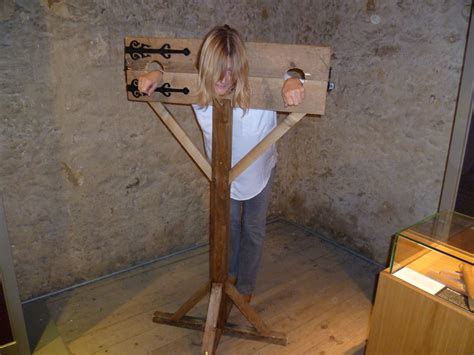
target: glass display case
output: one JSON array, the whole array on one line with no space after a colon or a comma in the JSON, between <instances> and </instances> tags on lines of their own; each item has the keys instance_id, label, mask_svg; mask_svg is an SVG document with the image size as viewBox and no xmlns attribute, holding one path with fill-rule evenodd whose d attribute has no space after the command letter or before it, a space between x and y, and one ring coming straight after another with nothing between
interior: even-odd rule
<instances>
[{"instance_id":1,"label":"glass display case","mask_svg":"<svg viewBox=\"0 0 474 355\"><path fill-rule=\"evenodd\" d=\"M470 312L474 312L474 218L450 211L442 211L416 224L397 233L394 241L390 264L390 273L427 292L445 299Z\"/></svg>"}]
</instances>

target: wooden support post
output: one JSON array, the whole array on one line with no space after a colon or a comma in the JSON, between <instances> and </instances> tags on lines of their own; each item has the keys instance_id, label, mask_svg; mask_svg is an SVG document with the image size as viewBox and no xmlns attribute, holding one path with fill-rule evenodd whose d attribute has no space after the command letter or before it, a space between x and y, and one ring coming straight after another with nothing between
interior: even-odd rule
<instances>
[{"instance_id":1,"label":"wooden support post","mask_svg":"<svg viewBox=\"0 0 474 355\"><path fill-rule=\"evenodd\" d=\"M226 281L228 272L228 263L230 211L230 193L229 174L231 166L232 140L232 108L230 100L224 99L215 103L213 107L212 172L212 177L210 191L210 242L209 261L212 286L211 294L204 333L202 351L203 353L214 354L225 323L224 314L226 300L227 296L223 293L223 286Z\"/></svg>"},{"instance_id":2,"label":"wooden support post","mask_svg":"<svg viewBox=\"0 0 474 355\"><path fill-rule=\"evenodd\" d=\"M209 254L210 260L210 273L212 282L225 283L227 277L228 263L228 244L230 209L230 194L229 173L231 166L232 132L232 108L230 100L226 99L214 104L213 109L212 167L213 165L210 192L210 214L211 218L210 243L210 250Z\"/></svg>"}]
</instances>

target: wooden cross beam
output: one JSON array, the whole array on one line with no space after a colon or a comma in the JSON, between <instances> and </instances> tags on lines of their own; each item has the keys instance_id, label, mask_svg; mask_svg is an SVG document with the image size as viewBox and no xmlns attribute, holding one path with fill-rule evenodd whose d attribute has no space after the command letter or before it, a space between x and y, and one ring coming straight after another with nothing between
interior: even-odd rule
<instances>
[{"instance_id":1,"label":"wooden cross beam","mask_svg":"<svg viewBox=\"0 0 474 355\"><path fill-rule=\"evenodd\" d=\"M324 114L330 61L330 48L322 46L292 45L247 42L246 46L249 63L249 80L251 95L250 107L283 112L297 112L320 115ZM195 64L198 51L202 41L193 39L152 38L147 37L126 37L125 42L126 51L125 56L128 96L129 100L140 101L158 101L163 103L184 104L191 104L196 103L197 70ZM306 73L305 88L305 99L301 105L290 107L285 107L281 95L281 91L284 73L291 68L299 68ZM143 95L139 92L135 81L140 75L149 70L152 62L158 62L164 71L162 93L158 92L151 96ZM186 93L180 91L174 92L168 90L185 90L190 90Z\"/></svg>"},{"instance_id":2,"label":"wooden cross beam","mask_svg":"<svg viewBox=\"0 0 474 355\"><path fill-rule=\"evenodd\" d=\"M174 313L154 312L154 322L204 331L202 354L214 354L222 334L286 345L286 334L273 331L265 323L254 309L228 280L228 246L230 210L230 183L264 152L307 114L324 115L329 71L330 47L255 43L246 43L249 62L251 98L250 107L291 113L240 161L231 168L232 136L232 109L230 98L224 98L213 106L212 167L162 103L183 104L196 104L197 71L194 64L202 40L140 37L126 37L125 42L125 56L128 100L147 102L153 110L170 131L210 182L210 280L200 288ZM285 108L281 95L284 73L290 68L299 68L305 72L305 98L302 104ZM153 95L147 96L139 93L137 80L140 75L149 70L151 63L158 63L164 71L162 84ZM206 319L186 316L189 311L210 292L207 315ZM251 327L227 323L228 310L233 303L249 322Z\"/></svg>"}]
</instances>

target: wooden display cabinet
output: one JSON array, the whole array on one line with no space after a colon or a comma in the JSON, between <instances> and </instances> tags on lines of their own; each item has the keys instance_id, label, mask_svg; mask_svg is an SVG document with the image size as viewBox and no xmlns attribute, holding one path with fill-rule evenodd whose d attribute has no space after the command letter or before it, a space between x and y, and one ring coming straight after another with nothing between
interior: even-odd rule
<instances>
[{"instance_id":1,"label":"wooden display cabinet","mask_svg":"<svg viewBox=\"0 0 474 355\"><path fill-rule=\"evenodd\" d=\"M380 274L375 303L371 320L371 326L366 354L474 354L474 301L473 297L474 247L474 218L447 211L443 211L424 220L419 223L396 234L389 268Z\"/></svg>"}]
</instances>

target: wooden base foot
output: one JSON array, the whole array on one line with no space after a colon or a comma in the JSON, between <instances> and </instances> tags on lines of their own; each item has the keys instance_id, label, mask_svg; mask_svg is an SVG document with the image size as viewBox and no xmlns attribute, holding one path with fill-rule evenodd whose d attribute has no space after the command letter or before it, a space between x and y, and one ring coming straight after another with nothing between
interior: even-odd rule
<instances>
[{"instance_id":1,"label":"wooden base foot","mask_svg":"<svg viewBox=\"0 0 474 355\"><path fill-rule=\"evenodd\" d=\"M157 323L197 330L204 331L202 347L202 354L207 354L211 355L215 354L221 335L225 335L267 342L282 345L287 345L287 337L284 333L272 331L264 322L254 309L237 290L231 282L224 283L212 283L207 314L206 319L197 317L192 317L184 315L206 295L211 284L207 283L193 294L175 313L160 312L158 311L154 313L153 321ZM228 323L226 322L229 315L228 309L233 304L237 305L236 306L249 322L252 326L244 326Z\"/></svg>"},{"instance_id":2,"label":"wooden base foot","mask_svg":"<svg viewBox=\"0 0 474 355\"><path fill-rule=\"evenodd\" d=\"M223 330L223 335L252 340L262 341L264 342L281 345L287 345L288 342L286 334L281 332L272 331L267 335L261 335L254 327L239 325L231 323L226 323ZM163 312L158 311L154 313L153 322L163 324L200 331L204 331L206 319L198 317L185 316L179 321L175 321L171 320L173 313Z\"/></svg>"},{"instance_id":3,"label":"wooden base foot","mask_svg":"<svg viewBox=\"0 0 474 355\"><path fill-rule=\"evenodd\" d=\"M206 354L213 355L217 347L216 335L218 331L218 322L221 308L223 292L223 283L214 283L212 286L205 325L204 329L204 333L202 345L202 354Z\"/></svg>"}]
</instances>

